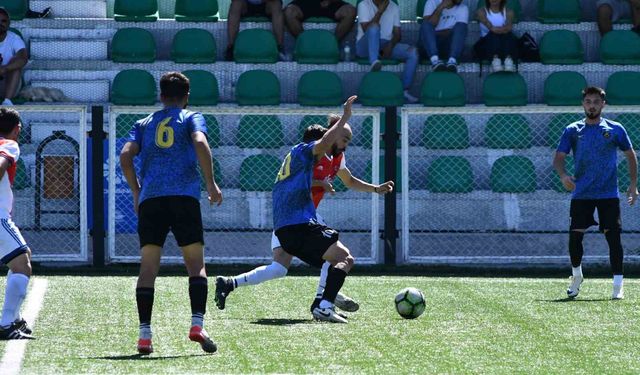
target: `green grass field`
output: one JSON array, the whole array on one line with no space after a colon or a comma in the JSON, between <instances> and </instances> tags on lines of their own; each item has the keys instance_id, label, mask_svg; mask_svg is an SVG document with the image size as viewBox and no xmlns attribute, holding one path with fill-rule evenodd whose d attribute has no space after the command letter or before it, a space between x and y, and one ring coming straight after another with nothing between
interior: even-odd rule
<instances>
[{"instance_id":1,"label":"green grass field","mask_svg":"<svg viewBox=\"0 0 640 375\"><path fill-rule=\"evenodd\" d=\"M640 317L640 281L626 280L626 301L610 301L611 281L607 279L587 279L578 300L567 302L562 298L569 279L467 278L357 276L348 278L343 291L361 302L361 310L352 314L348 325L312 322L308 308L315 290L316 277L292 277L234 291L229 298L225 311L218 311L213 304L213 286L206 318L206 328L218 344L218 353L207 355L186 337L190 322L187 277L163 277L158 279L153 319L155 353L148 357L136 356L137 318L134 295L135 277L94 277L47 276L49 284L35 329L38 340L28 343L22 369L22 374L59 373L181 373L396 373L415 374L440 373L639 373L640 367L638 352ZM393 298L395 293L408 285L422 289L427 299L427 308L423 316L415 320L404 320L394 311ZM4 353L6 343L1 342L0 352Z\"/></svg>"}]
</instances>

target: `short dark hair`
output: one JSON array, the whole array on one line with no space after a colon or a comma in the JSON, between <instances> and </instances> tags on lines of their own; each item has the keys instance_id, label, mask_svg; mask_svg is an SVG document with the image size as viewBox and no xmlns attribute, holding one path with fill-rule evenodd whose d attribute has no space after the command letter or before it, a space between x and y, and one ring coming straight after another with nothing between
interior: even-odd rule
<instances>
[{"instance_id":1,"label":"short dark hair","mask_svg":"<svg viewBox=\"0 0 640 375\"><path fill-rule=\"evenodd\" d=\"M589 86L582 90L582 97L583 99L588 95L593 95L591 94L599 95L603 101L604 99L605 101L606 94L605 90L599 87L593 86Z\"/></svg>"},{"instance_id":2,"label":"short dark hair","mask_svg":"<svg viewBox=\"0 0 640 375\"><path fill-rule=\"evenodd\" d=\"M503 10L505 8L507 0L501 0L499 6L500 10ZM485 0L485 6L488 10L490 7L490 0Z\"/></svg>"},{"instance_id":3,"label":"short dark hair","mask_svg":"<svg viewBox=\"0 0 640 375\"><path fill-rule=\"evenodd\" d=\"M324 135L326 133L327 129L320 125L316 124L309 126L305 131L303 135L303 141L304 143L308 143L321 139Z\"/></svg>"},{"instance_id":4,"label":"short dark hair","mask_svg":"<svg viewBox=\"0 0 640 375\"><path fill-rule=\"evenodd\" d=\"M5 107L1 107L0 110L0 134L6 135L12 132L21 122L20 116L18 112L14 109Z\"/></svg>"},{"instance_id":5,"label":"short dark hair","mask_svg":"<svg viewBox=\"0 0 640 375\"><path fill-rule=\"evenodd\" d=\"M6 17L10 19L10 15L8 11L3 7L0 7L0 14L2 14L6 16Z\"/></svg>"},{"instance_id":6,"label":"short dark hair","mask_svg":"<svg viewBox=\"0 0 640 375\"><path fill-rule=\"evenodd\" d=\"M163 75L160 80L160 89L161 95L167 98L176 99L181 99L187 96L189 92L190 87L190 83L188 78L183 74L179 72L168 72Z\"/></svg>"}]
</instances>

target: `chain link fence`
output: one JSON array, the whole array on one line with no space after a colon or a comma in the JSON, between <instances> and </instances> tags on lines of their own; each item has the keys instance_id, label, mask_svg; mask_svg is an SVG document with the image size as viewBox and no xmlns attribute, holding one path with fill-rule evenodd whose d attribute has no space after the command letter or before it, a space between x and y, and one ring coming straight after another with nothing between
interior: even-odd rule
<instances>
[{"instance_id":1,"label":"chain link fence","mask_svg":"<svg viewBox=\"0 0 640 375\"><path fill-rule=\"evenodd\" d=\"M438 108L406 107L402 108L402 191L409 192L401 196L402 248L404 262L413 263L566 263L568 259L568 237L570 193L566 192L552 166L553 155L564 128L584 115L580 108L537 106L503 108L466 106L459 108ZM640 261L640 222L637 209L622 202L623 240L627 261ZM636 149L640 146L640 117L636 108L608 106L603 117L619 121L625 126ZM608 249L605 239L592 228L585 238L585 261L608 262ZM629 184L629 175L626 159L620 152L618 163L619 188L623 197ZM567 171L573 171L572 158L568 156Z\"/></svg>"},{"instance_id":2,"label":"chain link fence","mask_svg":"<svg viewBox=\"0 0 640 375\"><path fill-rule=\"evenodd\" d=\"M270 242L272 231L272 213L271 190L284 157L293 145L301 142L304 129L313 123L326 124L328 113L342 113L341 108L234 107L194 108L204 114L207 124L208 138L214 158L215 178L223 193L224 202L220 207L208 205L206 187L202 183L200 200L205 234L205 257L208 262L227 263L239 262L246 263L264 262L272 257ZM130 107L109 107L109 140L108 171L105 182L108 187L108 253L110 262L139 262L139 243L137 235L137 218L134 213L131 193L119 165L119 154L135 121L144 117L160 108ZM337 177L334 187L337 192L334 196L326 194L317 211L330 226L340 231L342 240L351 250L360 263L375 263L379 261L378 250L380 213L378 207L381 198L360 192L348 191ZM346 164L354 175L368 181L378 181L379 169L379 144L371 140L380 138L379 129L381 114L378 109L355 108L351 122L355 136L346 154ZM182 258L174 238L170 233L163 251L163 262L180 262ZM137 158L134 165L139 168Z\"/></svg>"},{"instance_id":3,"label":"chain link fence","mask_svg":"<svg viewBox=\"0 0 640 375\"><path fill-rule=\"evenodd\" d=\"M14 195L13 219L32 251L34 261L88 261L87 186L86 181L87 137L86 108L71 106L25 106L16 107L20 114L23 125L19 140L21 152L18 162L16 176L13 187Z\"/></svg>"}]
</instances>

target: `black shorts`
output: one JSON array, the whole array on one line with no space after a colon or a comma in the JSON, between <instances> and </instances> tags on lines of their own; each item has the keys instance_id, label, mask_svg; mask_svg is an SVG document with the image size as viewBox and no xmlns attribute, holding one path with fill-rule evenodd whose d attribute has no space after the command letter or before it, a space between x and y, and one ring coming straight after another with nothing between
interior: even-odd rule
<instances>
[{"instance_id":1,"label":"black shorts","mask_svg":"<svg viewBox=\"0 0 640 375\"><path fill-rule=\"evenodd\" d=\"M242 17L267 17L266 10L266 5L264 2L260 4L253 4L247 1L247 9L246 13L243 14Z\"/></svg>"},{"instance_id":2,"label":"black shorts","mask_svg":"<svg viewBox=\"0 0 640 375\"><path fill-rule=\"evenodd\" d=\"M140 243L140 247L150 244L162 247L170 230L174 234L177 243L180 247L189 245L195 243L200 243L204 244L202 220L199 201L193 197L185 196L165 196L161 197L146 199L140 204L138 212L138 232Z\"/></svg>"},{"instance_id":3,"label":"black shorts","mask_svg":"<svg viewBox=\"0 0 640 375\"><path fill-rule=\"evenodd\" d=\"M330 246L337 242L339 238L339 233L335 230L314 221L303 224L291 225L280 228L275 233L284 251L298 258L309 265L321 268L324 262L323 256Z\"/></svg>"},{"instance_id":4,"label":"black shorts","mask_svg":"<svg viewBox=\"0 0 640 375\"><path fill-rule=\"evenodd\" d=\"M336 14L341 7L348 4L344 1L339 1L330 3L328 7L321 7L320 4L321 0L294 0L288 5L294 5L300 8L303 14L303 20L306 20L311 17L325 17L336 21Z\"/></svg>"},{"instance_id":5,"label":"black shorts","mask_svg":"<svg viewBox=\"0 0 640 375\"><path fill-rule=\"evenodd\" d=\"M571 199L570 214L571 220L570 229L586 229L593 225L598 225L593 216L595 210L597 209L600 223L599 228L601 231L606 230L621 230L621 224L620 204L618 198L613 198L609 199L595 199L591 200L579 199Z\"/></svg>"}]
</instances>

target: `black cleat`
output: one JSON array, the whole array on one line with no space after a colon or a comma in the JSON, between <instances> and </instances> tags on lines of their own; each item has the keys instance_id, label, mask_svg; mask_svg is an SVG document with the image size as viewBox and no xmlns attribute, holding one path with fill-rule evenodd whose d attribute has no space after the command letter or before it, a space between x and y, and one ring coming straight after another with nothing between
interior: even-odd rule
<instances>
[{"instance_id":1,"label":"black cleat","mask_svg":"<svg viewBox=\"0 0 640 375\"><path fill-rule=\"evenodd\" d=\"M217 307L222 311L225 307L225 303L228 296L234 289L234 283L231 278L222 276L218 276L216 279L216 284L215 295L214 299Z\"/></svg>"},{"instance_id":2,"label":"black cleat","mask_svg":"<svg viewBox=\"0 0 640 375\"><path fill-rule=\"evenodd\" d=\"M0 327L0 340L27 340L36 339L30 334L28 334L20 330L16 324L17 323L12 323L11 326L5 329Z\"/></svg>"},{"instance_id":3,"label":"black cleat","mask_svg":"<svg viewBox=\"0 0 640 375\"><path fill-rule=\"evenodd\" d=\"M15 327L19 330L26 334L30 335L32 334L32 330L24 319L20 318L14 322Z\"/></svg>"},{"instance_id":4,"label":"black cleat","mask_svg":"<svg viewBox=\"0 0 640 375\"><path fill-rule=\"evenodd\" d=\"M192 326L189 333L189 339L200 344L203 350L208 353L215 353L217 350L217 346L202 327L198 326Z\"/></svg>"}]
</instances>

